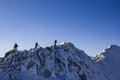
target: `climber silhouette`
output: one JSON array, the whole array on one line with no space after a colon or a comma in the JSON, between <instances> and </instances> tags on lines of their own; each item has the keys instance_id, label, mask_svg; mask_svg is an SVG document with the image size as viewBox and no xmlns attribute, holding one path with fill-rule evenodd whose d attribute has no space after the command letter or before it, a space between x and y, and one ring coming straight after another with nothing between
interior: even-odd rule
<instances>
[{"instance_id":1,"label":"climber silhouette","mask_svg":"<svg viewBox=\"0 0 120 80\"><path fill-rule=\"evenodd\" d=\"M14 49L17 49L18 46L16 42L14 45Z\"/></svg>"},{"instance_id":2,"label":"climber silhouette","mask_svg":"<svg viewBox=\"0 0 120 80\"><path fill-rule=\"evenodd\" d=\"M54 41L54 46L56 46L57 42L57 40Z\"/></svg>"},{"instance_id":3,"label":"climber silhouette","mask_svg":"<svg viewBox=\"0 0 120 80\"><path fill-rule=\"evenodd\" d=\"M36 47L29 49L31 50L38 49L40 47L38 43L36 41L35 46Z\"/></svg>"},{"instance_id":4,"label":"climber silhouette","mask_svg":"<svg viewBox=\"0 0 120 80\"><path fill-rule=\"evenodd\" d=\"M11 54L16 52L17 51L17 47L18 47L17 43L15 43L13 49L5 53L5 55L2 60L1 63L3 63L6 57L7 57Z\"/></svg>"},{"instance_id":5,"label":"climber silhouette","mask_svg":"<svg viewBox=\"0 0 120 80\"><path fill-rule=\"evenodd\" d=\"M40 47L38 43L36 41L35 46L34 50L35 48L36 50L39 46Z\"/></svg>"}]
</instances>

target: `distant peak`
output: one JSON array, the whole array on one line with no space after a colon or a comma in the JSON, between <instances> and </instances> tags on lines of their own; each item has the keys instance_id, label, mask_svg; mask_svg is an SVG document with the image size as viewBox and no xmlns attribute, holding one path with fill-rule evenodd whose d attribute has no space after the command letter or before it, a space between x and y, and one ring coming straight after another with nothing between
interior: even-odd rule
<instances>
[{"instance_id":1,"label":"distant peak","mask_svg":"<svg viewBox=\"0 0 120 80\"><path fill-rule=\"evenodd\" d=\"M120 46L115 45L111 45L106 49L102 51L105 52L110 51L116 49L120 49Z\"/></svg>"},{"instance_id":2,"label":"distant peak","mask_svg":"<svg viewBox=\"0 0 120 80\"><path fill-rule=\"evenodd\" d=\"M118 48L120 46L115 45L111 45L107 48L111 48L109 49L114 48Z\"/></svg>"},{"instance_id":3,"label":"distant peak","mask_svg":"<svg viewBox=\"0 0 120 80\"><path fill-rule=\"evenodd\" d=\"M98 55L95 56L97 57L92 58L97 62L98 62L104 59L106 59L106 57L109 58L113 59L119 57L120 55L119 54L120 50L120 46L115 45L111 45L106 49L104 49L102 53Z\"/></svg>"}]
</instances>

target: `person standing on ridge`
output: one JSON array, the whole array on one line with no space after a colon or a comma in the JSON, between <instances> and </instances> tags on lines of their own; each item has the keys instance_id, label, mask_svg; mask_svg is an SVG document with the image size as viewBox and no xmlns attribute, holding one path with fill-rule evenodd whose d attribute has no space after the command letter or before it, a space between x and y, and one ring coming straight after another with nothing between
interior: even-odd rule
<instances>
[{"instance_id":1,"label":"person standing on ridge","mask_svg":"<svg viewBox=\"0 0 120 80\"><path fill-rule=\"evenodd\" d=\"M54 46L56 46L57 42L57 40L54 41Z\"/></svg>"},{"instance_id":2,"label":"person standing on ridge","mask_svg":"<svg viewBox=\"0 0 120 80\"><path fill-rule=\"evenodd\" d=\"M38 49L36 48L40 47L38 43L36 41L34 49Z\"/></svg>"},{"instance_id":3,"label":"person standing on ridge","mask_svg":"<svg viewBox=\"0 0 120 80\"><path fill-rule=\"evenodd\" d=\"M34 50L39 48L40 47L38 43L36 41L35 46L35 47L30 49L30 50Z\"/></svg>"},{"instance_id":4,"label":"person standing on ridge","mask_svg":"<svg viewBox=\"0 0 120 80\"><path fill-rule=\"evenodd\" d=\"M16 50L17 50L18 45L16 44L18 43L15 43L13 48Z\"/></svg>"},{"instance_id":5,"label":"person standing on ridge","mask_svg":"<svg viewBox=\"0 0 120 80\"><path fill-rule=\"evenodd\" d=\"M13 49L5 53L5 55L2 60L1 63L3 63L6 57L7 57L11 54L16 52L17 51L17 47L18 47L17 43L15 43Z\"/></svg>"}]
</instances>

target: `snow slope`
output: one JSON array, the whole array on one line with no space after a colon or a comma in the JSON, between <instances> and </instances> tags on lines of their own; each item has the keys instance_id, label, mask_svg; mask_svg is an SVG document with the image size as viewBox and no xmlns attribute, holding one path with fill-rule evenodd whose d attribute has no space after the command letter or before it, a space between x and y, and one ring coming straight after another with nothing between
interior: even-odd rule
<instances>
[{"instance_id":1,"label":"snow slope","mask_svg":"<svg viewBox=\"0 0 120 80\"><path fill-rule=\"evenodd\" d=\"M94 60L98 62L97 63L96 62L97 66L99 66L100 70L107 76L108 80L120 80L120 75L119 77L120 73L120 60L119 62L120 58L120 47L115 45L111 45L111 46L108 47L110 48L105 49L103 53L102 53L97 56L96 55L96 60Z\"/></svg>"},{"instance_id":2,"label":"snow slope","mask_svg":"<svg viewBox=\"0 0 120 80\"><path fill-rule=\"evenodd\" d=\"M41 47L38 49L31 50L17 51L16 52L11 54L5 59L4 63L4 67L0 69L0 80L119 80L119 75L120 71L119 66L119 60L118 62L120 56L117 57L119 58L113 58L117 56L112 56L114 55L118 55L118 52L120 52L120 50L118 46L114 47L114 46L110 48L105 50L105 51L106 52L99 54L103 56L97 56L93 59L87 55L84 51L77 49L72 43L68 42L63 42L61 45L48 47L44 48ZM107 68L109 66L113 68L111 69L113 70L109 71L111 68ZM116 65L118 70L118 71L114 69L117 68L113 65ZM113 71L114 70L116 71Z\"/></svg>"}]
</instances>

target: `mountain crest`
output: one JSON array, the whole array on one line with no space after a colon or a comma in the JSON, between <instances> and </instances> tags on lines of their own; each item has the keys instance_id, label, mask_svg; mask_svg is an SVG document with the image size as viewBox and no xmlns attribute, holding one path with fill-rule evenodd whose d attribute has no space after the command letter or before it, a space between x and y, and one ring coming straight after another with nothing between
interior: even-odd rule
<instances>
[{"instance_id":1,"label":"mountain crest","mask_svg":"<svg viewBox=\"0 0 120 80\"><path fill-rule=\"evenodd\" d=\"M80 50L74 46L71 42L63 42L62 44L44 48L41 47L30 50L19 51L11 52L11 54L6 58L5 59L3 68L0 69L0 80L38 80L76 80L113 80L109 78L109 75L105 74L108 72L104 73L104 70L101 70L100 64L101 64L99 60L97 63L88 56L84 51ZM107 56L103 57L106 58L106 57ZM99 56L102 57L104 56Z\"/></svg>"},{"instance_id":2,"label":"mountain crest","mask_svg":"<svg viewBox=\"0 0 120 80\"><path fill-rule=\"evenodd\" d=\"M45 80L45 79L49 80L53 79L51 80L97 80L96 76L101 79L105 78L99 70L99 69L93 69L94 61L81 50L77 49L72 43L68 42L65 42L60 45L55 45L51 47L41 48L43 47L41 47L37 49L32 50L16 51L16 52L11 54L6 58L4 62L4 66L1 72L2 74L0 75L6 75L5 79L3 80L26 80L26 77L30 78L28 80L38 80L40 79ZM33 76L31 78L31 75L35 75ZM3 78L1 77L0 77L1 80ZM99 74L96 73L99 72ZM102 75L99 75L100 74ZM33 78L34 76L34 79Z\"/></svg>"}]
</instances>

